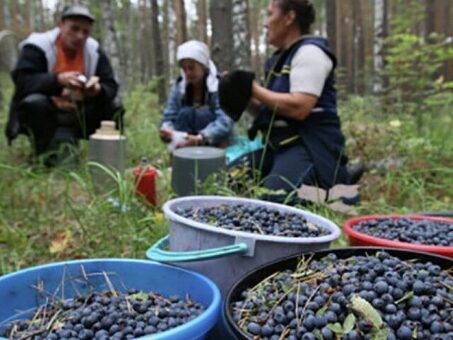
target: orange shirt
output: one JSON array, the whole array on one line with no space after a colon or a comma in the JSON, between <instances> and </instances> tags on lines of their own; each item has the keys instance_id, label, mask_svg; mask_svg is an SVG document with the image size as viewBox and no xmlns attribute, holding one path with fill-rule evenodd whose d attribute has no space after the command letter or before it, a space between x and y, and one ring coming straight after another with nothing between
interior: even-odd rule
<instances>
[{"instance_id":1,"label":"orange shirt","mask_svg":"<svg viewBox=\"0 0 453 340\"><path fill-rule=\"evenodd\" d=\"M62 72L71 71L77 71L84 75L84 58L83 49L77 52L74 57L70 57L65 54L63 47L63 41L60 35L55 42L57 52L56 55L56 62L53 68L53 72L57 74Z\"/></svg>"}]
</instances>

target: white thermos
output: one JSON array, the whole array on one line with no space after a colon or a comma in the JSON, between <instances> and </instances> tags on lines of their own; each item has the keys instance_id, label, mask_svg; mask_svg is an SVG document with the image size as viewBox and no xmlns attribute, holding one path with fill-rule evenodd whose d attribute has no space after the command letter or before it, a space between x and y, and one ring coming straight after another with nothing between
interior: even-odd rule
<instances>
[{"instance_id":1,"label":"white thermos","mask_svg":"<svg viewBox=\"0 0 453 340\"><path fill-rule=\"evenodd\" d=\"M115 121L101 121L101 126L95 133L90 136L89 141L89 160L92 162L98 163L110 171L124 173L126 159L126 137L120 134L120 132L115 127ZM106 185L113 180L111 174L100 167L93 165L92 172L93 180L96 186L102 186Z\"/></svg>"}]
</instances>

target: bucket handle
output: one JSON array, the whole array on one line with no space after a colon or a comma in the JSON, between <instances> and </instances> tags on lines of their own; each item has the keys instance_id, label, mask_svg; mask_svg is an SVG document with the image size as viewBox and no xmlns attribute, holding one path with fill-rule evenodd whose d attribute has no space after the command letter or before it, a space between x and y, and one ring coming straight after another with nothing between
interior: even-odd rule
<instances>
[{"instance_id":1,"label":"bucket handle","mask_svg":"<svg viewBox=\"0 0 453 340\"><path fill-rule=\"evenodd\" d=\"M167 235L159 240L146 251L146 256L151 260L159 262L187 262L208 260L231 255L244 254L249 251L249 246L244 242L242 242L226 246L196 251L176 252L164 250L169 244L169 235Z\"/></svg>"}]
</instances>

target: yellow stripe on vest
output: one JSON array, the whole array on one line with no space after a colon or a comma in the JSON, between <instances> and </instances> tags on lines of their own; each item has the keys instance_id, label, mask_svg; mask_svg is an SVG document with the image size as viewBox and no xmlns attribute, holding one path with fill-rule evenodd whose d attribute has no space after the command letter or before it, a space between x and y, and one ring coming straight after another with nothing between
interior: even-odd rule
<instances>
[{"instance_id":1,"label":"yellow stripe on vest","mask_svg":"<svg viewBox=\"0 0 453 340\"><path fill-rule=\"evenodd\" d=\"M300 137L299 135L295 135L293 136L288 138L280 142L279 145L282 146L286 145L296 140Z\"/></svg>"}]
</instances>

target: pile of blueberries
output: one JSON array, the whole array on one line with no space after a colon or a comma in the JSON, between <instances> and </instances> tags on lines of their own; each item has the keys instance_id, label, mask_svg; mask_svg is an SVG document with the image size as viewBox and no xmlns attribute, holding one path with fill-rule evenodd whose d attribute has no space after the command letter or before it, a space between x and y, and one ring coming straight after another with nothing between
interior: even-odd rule
<instances>
[{"instance_id":1,"label":"pile of blueberries","mask_svg":"<svg viewBox=\"0 0 453 340\"><path fill-rule=\"evenodd\" d=\"M178 215L200 222L231 230L267 235L287 237L316 237L328 235L329 231L308 221L302 214L283 213L275 209L269 209L263 206L259 206L238 204L219 204L214 206L204 207L197 207L177 208L175 211Z\"/></svg>"},{"instance_id":2,"label":"pile of blueberries","mask_svg":"<svg viewBox=\"0 0 453 340\"><path fill-rule=\"evenodd\" d=\"M183 324L195 318L203 312L205 308L201 305L190 300L175 295L166 298L154 292L147 293L134 290L129 290L126 294L110 291L93 293L86 297L77 297L71 300L58 301L40 308L39 315L35 314L33 319L13 321L8 327L5 336L11 339L21 339L28 338L36 340L71 339L132 339L165 331Z\"/></svg>"},{"instance_id":3,"label":"pile of blueberries","mask_svg":"<svg viewBox=\"0 0 453 340\"><path fill-rule=\"evenodd\" d=\"M382 251L372 256L353 256L346 259L339 259L332 253L320 260L299 264L298 269L281 271L267 278L254 287L242 291L238 300L231 303L230 308L234 320L238 325L250 338L275 340L283 338L290 340L301 339L307 340L324 339L376 339L377 334L384 334L384 339L392 340L429 339L453 339L452 309L453 305L453 277L438 266L429 262L425 263L401 260ZM366 302L368 315L354 308L354 299ZM380 326L376 321L374 314L380 319Z\"/></svg>"},{"instance_id":4,"label":"pile of blueberries","mask_svg":"<svg viewBox=\"0 0 453 340\"><path fill-rule=\"evenodd\" d=\"M453 223L429 220L425 219L421 220L416 220L404 217L395 219L389 218L379 218L372 220L363 221L354 226L353 229L359 232L376 237L396 241L426 245L445 246L453 246Z\"/></svg>"}]
</instances>

